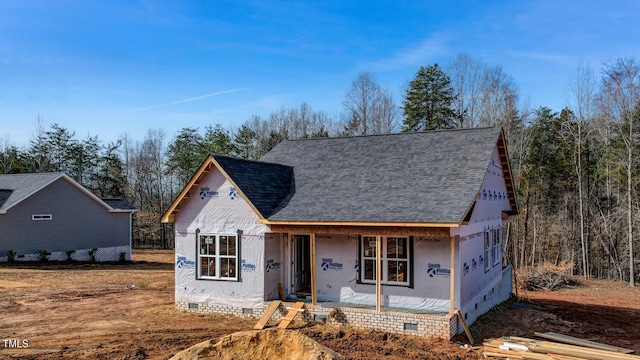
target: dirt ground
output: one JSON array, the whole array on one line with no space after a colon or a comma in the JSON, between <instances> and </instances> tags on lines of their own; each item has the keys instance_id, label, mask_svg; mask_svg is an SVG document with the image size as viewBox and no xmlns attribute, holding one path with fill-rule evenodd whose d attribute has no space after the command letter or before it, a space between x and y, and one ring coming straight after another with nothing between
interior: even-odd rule
<instances>
[{"instance_id":1,"label":"dirt ground","mask_svg":"<svg viewBox=\"0 0 640 360\"><path fill-rule=\"evenodd\" d=\"M203 315L175 311L173 295L173 251L138 250L133 253L134 264L68 264L55 262L39 264L0 264L0 359L165 359L197 343L252 328L257 320L215 315ZM640 289L614 282L592 281L580 286L555 292L520 293L525 302L507 302L480 318L470 329L479 346L484 338L512 335L533 337L533 331L552 331L633 349L640 354ZM466 341L465 336L458 336L451 342L321 325L306 326L298 325L297 330L350 359L475 359L481 357L471 349L461 347Z\"/></svg>"}]
</instances>

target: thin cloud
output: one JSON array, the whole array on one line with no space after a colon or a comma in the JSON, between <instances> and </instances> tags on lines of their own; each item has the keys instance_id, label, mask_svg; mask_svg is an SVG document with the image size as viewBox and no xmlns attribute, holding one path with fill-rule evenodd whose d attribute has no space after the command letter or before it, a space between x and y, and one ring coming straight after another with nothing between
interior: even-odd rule
<instances>
[{"instance_id":1,"label":"thin cloud","mask_svg":"<svg viewBox=\"0 0 640 360\"><path fill-rule=\"evenodd\" d=\"M576 58L568 56L548 53L534 52L511 52L512 56L531 59L546 62L563 65L575 66L576 62Z\"/></svg>"},{"instance_id":2,"label":"thin cloud","mask_svg":"<svg viewBox=\"0 0 640 360\"><path fill-rule=\"evenodd\" d=\"M182 99L167 103L139 108L137 108L126 110L126 112L136 112L149 110L159 108L181 104L201 100L207 98L225 94L238 92L243 91L250 89L248 86L244 88L239 88L220 91L203 95Z\"/></svg>"},{"instance_id":3,"label":"thin cloud","mask_svg":"<svg viewBox=\"0 0 640 360\"><path fill-rule=\"evenodd\" d=\"M450 38L448 34L440 32L411 46L397 51L392 57L366 64L367 68L379 71L387 71L410 66L423 65L431 59L447 53L449 48L447 44Z\"/></svg>"}]
</instances>

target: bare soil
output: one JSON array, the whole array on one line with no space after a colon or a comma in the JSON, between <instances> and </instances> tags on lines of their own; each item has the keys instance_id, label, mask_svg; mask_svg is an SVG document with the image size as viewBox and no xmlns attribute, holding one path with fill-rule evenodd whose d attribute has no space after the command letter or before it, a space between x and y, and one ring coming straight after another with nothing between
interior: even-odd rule
<instances>
[{"instance_id":1,"label":"bare soil","mask_svg":"<svg viewBox=\"0 0 640 360\"><path fill-rule=\"evenodd\" d=\"M134 250L133 257L135 263L119 264L60 263L0 263L0 359L166 359L195 344L252 328L257 320L217 315L204 315L176 311L174 304L174 256L172 251L152 250ZM486 338L510 335L533 337L533 331L552 331L633 349L640 354L640 289L615 282L591 281L580 286L555 292L536 292L520 293L524 301L508 301L482 317L470 327L477 346ZM298 322L295 329L349 359L475 359L481 357L471 349L462 347L467 341L463 335L457 336L452 342L322 325L304 325Z\"/></svg>"}]
</instances>

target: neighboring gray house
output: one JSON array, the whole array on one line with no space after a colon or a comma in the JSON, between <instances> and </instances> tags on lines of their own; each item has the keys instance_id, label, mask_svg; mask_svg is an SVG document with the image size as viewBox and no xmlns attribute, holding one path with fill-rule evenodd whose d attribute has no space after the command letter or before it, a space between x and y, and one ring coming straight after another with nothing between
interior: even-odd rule
<instances>
[{"instance_id":1,"label":"neighboring gray house","mask_svg":"<svg viewBox=\"0 0 640 360\"><path fill-rule=\"evenodd\" d=\"M331 323L409 334L449 338L462 330L457 313L470 324L480 315L507 298L511 292L511 268L502 263L502 241L504 228L518 212L503 131L499 127L351 137L306 139L283 141L257 162L216 155L207 158L161 220L175 223L176 274L175 301L179 309L261 316L272 300L281 299L280 284L285 296L293 300L306 299L304 318L324 318Z\"/></svg>"},{"instance_id":2,"label":"neighboring gray house","mask_svg":"<svg viewBox=\"0 0 640 360\"><path fill-rule=\"evenodd\" d=\"M94 255L96 261L118 261L123 252L127 261L131 258L131 218L136 209L124 199L100 199L87 189L63 173L0 174L0 261L7 261L7 251L16 251L15 261L37 260L41 251L50 252L49 260L67 260L67 251L74 251L72 259L82 261L90 260L90 252Z\"/></svg>"}]
</instances>

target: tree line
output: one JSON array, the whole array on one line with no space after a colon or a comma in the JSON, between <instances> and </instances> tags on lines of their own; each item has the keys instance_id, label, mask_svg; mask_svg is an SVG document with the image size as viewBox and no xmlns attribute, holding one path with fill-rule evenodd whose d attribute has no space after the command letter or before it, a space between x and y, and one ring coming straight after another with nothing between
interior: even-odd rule
<instances>
[{"instance_id":1,"label":"tree line","mask_svg":"<svg viewBox=\"0 0 640 360\"><path fill-rule=\"evenodd\" d=\"M640 64L635 58L625 58L603 64L599 74L583 64L572 77L570 106L556 110L543 106L532 110L520 100L517 84L503 69L462 53L442 67L437 64L420 67L404 88L401 103L397 105L390 91L379 85L374 74L362 71L345 90L342 113L338 116L315 110L307 102L291 108L281 107L266 116L253 115L236 128L226 128L217 123L204 128L186 127L169 139L163 129L149 129L141 141L124 134L118 141L104 144L96 135L77 140L74 132L57 124L45 128L41 119L28 147L19 148L6 139L0 142L0 173L63 171L102 198L125 197L140 210L134 215L133 239L136 247L173 247L173 227L169 224L160 224L159 219L208 154L214 153L257 160L282 140L289 139L336 136L352 136L438 129L500 126L504 128L521 215L508 226L503 245L505 260L517 268L546 263L572 263L575 275L627 281L634 286L640 259L635 253L640 207L638 199L640 171Z\"/></svg>"}]
</instances>

